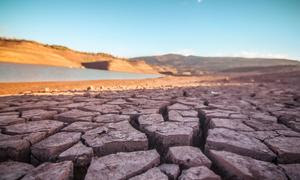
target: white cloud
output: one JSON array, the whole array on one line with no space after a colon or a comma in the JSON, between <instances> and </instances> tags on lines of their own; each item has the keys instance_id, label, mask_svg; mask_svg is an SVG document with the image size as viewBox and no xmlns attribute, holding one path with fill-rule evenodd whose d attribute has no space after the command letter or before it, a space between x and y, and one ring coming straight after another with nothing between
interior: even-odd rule
<instances>
[{"instance_id":1,"label":"white cloud","mask_svg":"<svg viewBox=\"0 0 300 180\"><path fill-rule=\"evenodd\" d=\"M180 50L175 51L172 53L176 54L180 54L186 56L193 55L197 54L195 53L197 52L192 49L182 49Z\"/></svg>"},{"instance_id":2,"label":"white cloud","mask_svg":"<svg viewBox=\"0 0 300 180\"><path fill-rule=\"evenodd\" d=\"M173 54L178 54L186 56L192 55L196 55L197 54L195 50L191 49L181 49L177 50L173 50L159 51L154 51L147 55L153 56L151 55L158 55Z\"/></svg>"},{"instance_id":3,"label":"white cloud","mask_svg":"<svg viewBox=\"0 0 300 180\"><path fill-rule=\"evenodd\" d=\"M218 53L214 56L225 57L223 56L232 57L237 57L254 58L268 58L285 59L291 59L291 57L290 56L286 54L272 53L259 52L247 51L241 51L241 52L229 54L227 53Z\"/></svg>"},{"instance_id":4,"label":"white cloud","mask_svg":"<svg viewBox=\"0 0 300 180\"><path fill-rule=\"evenodd\" d=\"M280 58L287 59L290 57L286 54L270 53L260 53L256 52L242 51L242 52L234 54L233 55L234 57L238 57L255 58Z\"/></svg>"},{"instance_id":5,"label":"white cloud","mask_svg":"<svg viewBox=\"0 0 300 180\"><path fill-rule=\"evenodd\" d=\"M203 0L197 0L198 4L199 3L203 2Z\"/></svg>"}]
</instances>

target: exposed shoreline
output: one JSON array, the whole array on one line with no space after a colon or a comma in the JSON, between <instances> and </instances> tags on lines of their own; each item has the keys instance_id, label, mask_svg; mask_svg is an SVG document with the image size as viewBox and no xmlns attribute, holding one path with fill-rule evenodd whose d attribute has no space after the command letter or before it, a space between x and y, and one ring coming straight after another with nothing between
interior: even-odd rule
<instances>
[{"instance_id":1,"label":"exposed shoreline","mask_svg":"<svg viewBox=\"0 0 300 180\"><path fill-rule=\"evenodd\" d=\"M198 86L202 84L209 83L218 83L218 81L226 80L226 76L222 75L207 75L203 76L176 76L178 77L170 76L158 78L145 79L131 80L103 80L81 81L72 81L50 82L26 82L4 83L0 83L0 95L10 95L32 93L51 93L67 91L84 91L88 89L99 91L112 90L120 90L143 89L155 89L160 88L183 87Z\"/></svg>"},{"instance_id":2,"label":"exposed shoreline","mask_svg":"<svg viewBox=\"0 0 300 180\"><path fill-rule=\"evenodd\" d=\"M129 80L98 80L76 81L45 82L22 82L4 83L0 83L0 96L18 95L25 94L41 94L46 93L54 95L64 93L83 93L88 91L120 91L124 90L147 89L167 89L179 87L215 86L220 86L243 85L257 83L275 83L294 85L299 84L300 78L299 80L300 71L293 71L287 72L264 73L231 73L215 74L196 76L168 76L156 78Z\"/></svg>"}]
</instances>

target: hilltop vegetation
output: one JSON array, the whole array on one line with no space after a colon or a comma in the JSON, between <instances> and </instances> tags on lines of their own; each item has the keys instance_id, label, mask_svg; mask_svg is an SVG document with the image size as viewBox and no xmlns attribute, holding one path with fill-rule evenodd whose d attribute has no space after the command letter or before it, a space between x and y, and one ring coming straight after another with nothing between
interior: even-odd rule
<instances>
[{"instance_id":1,"label":"hilltop vegetation","mask_svg":"<svg viewBox=\"0 0 300 180\"><path fill-rule=\"evenodd\" d=\"M231 71L236 72L246 70L246 71L260 69L263 67L276 67L278 70L278 66L286 68L287 65L292 66L299 66L300 62L292 60L284 59L276 59L254 58L228 57L212 57L190 56L186 56L174 54L165 54L167 55L155 56L150 56L133 58L132 60L141 60L153 65L159 65L163 66L168 65L177 70L179 74L200 74L216 72L229 72Z\"/></svg>"}]
</instances>

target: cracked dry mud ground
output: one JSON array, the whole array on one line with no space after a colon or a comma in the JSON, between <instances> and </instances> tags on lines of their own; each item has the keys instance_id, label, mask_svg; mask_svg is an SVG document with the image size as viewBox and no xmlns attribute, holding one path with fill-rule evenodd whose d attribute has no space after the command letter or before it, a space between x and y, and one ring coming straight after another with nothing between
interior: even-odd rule
<instances>
[{"instance_id":1,"label":"cracked dry mud ground","mask_svg":"<svg viewBox=\"0 0 300 180\"><path fill-rule=\"evenodd\" d=\"M300 178L300 91L297 85L284 88L276 83L266 83L238 86L176 88L165 90L137 90L114 92L90 92L86 94L39 96L29 95L0 97L0 179L114 179L179 179L183 180L202 179L286 179L295 180Z\"/></svg>"}]
</instances>

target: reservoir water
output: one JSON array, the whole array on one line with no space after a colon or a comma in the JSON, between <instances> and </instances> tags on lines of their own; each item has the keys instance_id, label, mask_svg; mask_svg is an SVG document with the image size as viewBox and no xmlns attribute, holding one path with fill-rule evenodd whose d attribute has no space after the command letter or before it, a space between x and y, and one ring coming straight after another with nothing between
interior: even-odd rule
<instances>
[{"instance_id":1,"label":"reservoir water","mask_svg":"<svg viewBox=\"0 0 300 180\"><path fill-rule=\"evenodd\" d=\"M10 63L0 63L0 82L31 82L54 81L69 81L92 80L101 80L124 79L139 79L154 78L161 77L161 75L153 74L146 74L132 73L120 72L101 70L88 69L78 68L72 68L58 67L39 65L20 64Z\"/></svg>"}]
</instances>

